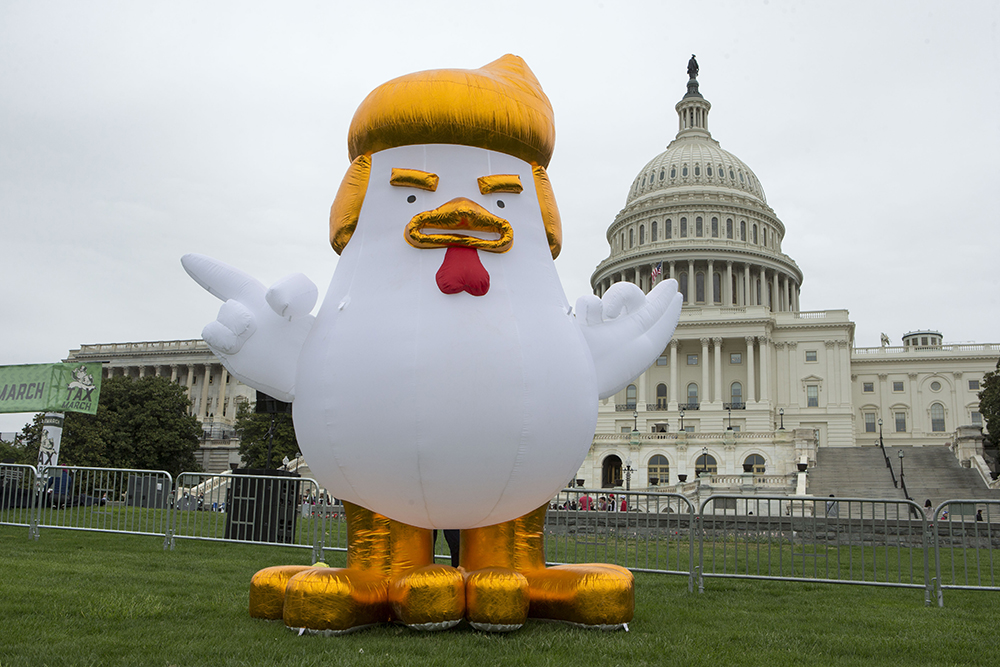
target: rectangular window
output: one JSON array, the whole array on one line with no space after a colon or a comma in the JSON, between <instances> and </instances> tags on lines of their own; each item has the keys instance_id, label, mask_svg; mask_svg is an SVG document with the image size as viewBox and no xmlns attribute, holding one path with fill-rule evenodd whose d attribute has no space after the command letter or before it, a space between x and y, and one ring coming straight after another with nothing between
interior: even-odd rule
<instances>
[{"instance_id":1,"label":"rectangular window","mask_svg":"<svg viewBox=\"0 0 1000 667\"><path fill-rule=\"evenodd\" d=\"M813 350L807 350L805 353L805 362L817 362L817 351Z\"/></svg>"},{"instance_id":2,"label":"rectangular window","mask_svg":"<svg viewBox=\"0 0 1000 667\"><path fill-rule=\"evenodd\" d=\"M732 426L732 430L735 432L740 432L741 429L740 425L737 424Z\"/></svg>"},{"instance_id":3,"label":"rectangular window","mask_svg":"<svg viewBox=\"0 0 1000 667\"><path fill-rule=\"evenodd\" d=\"M667 357L668 356L662 355L661 356L657 358L656 365L659 366L666 366L668 362Z\"/></svg>"},{"instance_id":4,"label":"rectangular window","mask_svg":"<svg viewBox=\"0 0 1000 667\"><path fill-rule=\"evenodd\" d=\"M865 427L865 433L876 433L876 413L864 413Z\"/></svg>"},{"instance_id":5,"label":"rectangular window","mask_svg":"<svg viewBox=\"0 0 1000 667\"><path fill-rule=\"evenodd\" d=\"M873 393L874 391L874 386L873 382L864 382L863 385L863 392L866 393Z\"/></svg>"},{"instance_id":6,"label":"rectangular window","mask_svg":"<svg viewBox=\"0 0 1000 667\"><path fill-rule=\"evenodd\" d=\"M976 411L971 411L971 421L972 425L981 427L983 424L982 416L980 412Z\"/></svg>"},{"instance_id":7,"label":"rectangular window","mask_svg":"<svg viewBox=\"0 0 1000 667\"><path fill-rule=\"evenodd\" d=\"M698 365L698 354L687 354L687 365Z\"/></svg>"},{"instance_id":8,"label":"rectangular window","mask_svg":"<svg viewBox=\"0 0 1000 667\"><path fill-rule=\"evenodd\" d=\"M818 397L819 389L818 385L807 385L807 407L819 407L819 402Z\"/></svg>"},{"instance_id":9,"label":"rectangular window","mask_svg":"<svg viewBox=\"0 0 1000 667\"><path fill-rule=\"evenodd\" d=\"M695 427L693 426L685 426L684 431L687 433L694 433L695 431Z\"/></svg>"},{"instance_id":10,"label":"rectangular window","mask_svg":"<svg viewBox=\"0 0 1000 667\"><path fill-rule=\"evenodd\" d=\"M893 381L892 388L893 392L904 392L904 383L901 381Z\"/></svg>"},{"instance_id":11,"label":"rectangular window","mask_svg":"<svg viewBox=\"0 0 1000 667\"><path fill-rule=\"evenodd\" d=\"M906 432L906 412L895 412L895 432Z\"/></svg>"},{"instance_id":12,"label":"rectangular window","mask_svg":"<svg viewBox=\"0 0 1000 667\"><path fill-rule=\"evenodd\" d=\"M980 391L980 380L968 380L968 386L970 391Z\"/></svg>"},{"instance_id":13,"label":"rectangular window","mask_svg":"<svg viewBox=\"0 0 1000 667\"><path fill-rule=\"evenodd\" d=\"M734 365L738 365L742 364L742 353L731 353L730 358L730 364Z\"/></svg>"}]
</instances>

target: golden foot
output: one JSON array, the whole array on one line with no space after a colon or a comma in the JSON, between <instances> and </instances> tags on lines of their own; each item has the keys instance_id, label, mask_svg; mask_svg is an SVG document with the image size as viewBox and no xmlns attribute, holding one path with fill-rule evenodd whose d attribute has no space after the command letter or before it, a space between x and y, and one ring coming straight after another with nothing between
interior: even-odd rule
<instances>
[{"instance_id":1,"label":"golden foot","mask_svg":"<svg viewBox=\"0 0 1000 667\"><path fill-rule=\"evenodd\" d=\"M466 617L471 626L479 630L494 632L508 632L522 627L528 617L529 599L529 591L528 580L522 574L511 569L496 567L489 567L470 572L466 580Z\"/></svg>"}]
</instances>

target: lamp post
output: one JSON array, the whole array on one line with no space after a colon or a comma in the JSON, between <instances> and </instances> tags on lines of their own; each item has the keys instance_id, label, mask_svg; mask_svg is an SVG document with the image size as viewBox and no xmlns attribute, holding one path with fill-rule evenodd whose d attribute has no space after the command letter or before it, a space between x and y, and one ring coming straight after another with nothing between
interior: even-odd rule
<instances>
[{"instance_id":1,"label":"lamp post","mask_svg":"<svg viewBox=\"0 0 1000 667\"><path fill-rule=\"evenodd\" d=\"M631 474L635 471L632 467L632 463L631 459L626 459L625 466L624 470L626 478L626 491L630 490L630 482Z\"/></svg>"},{"instance_id":2,"label":"lamp post","mask_svg":"<svg viewBox=\"0 0 1000 667\"><path fill-rule=\"evenodd\" d=\"M707 467L708 449L706 445L702 451L702 456L701 458L702 466L700 471L698 471L698 476L700 477L704 475L707 475L708 471Z\"/></svg>"},{"instance_id":3,"label":"lamp post","mask_svg":"<svg viewBox=\"0 0 1000 667\"><path fill-rule=\"evenodd\" d=\"M780 408L779 410L780 426L779 430L784 430L783 421L783 416L784 412L783 408Z\"/></svg>"},{"instance_id":4,"label":"lamp post","mask_svg":"<svg viewBox=\"0 0 1000 667\"><path fill-rule=\"evenodd\" d=\"M727 430L730 431L732 430L731 419L732 405L730 402L728 409L728 425Z\"/></svg>"},{"instance_id":5,"label":"lamp post","mask_svg":"<svg viewBox=\"0 0 1000 667\"><path fill-rule=\"evenodd\" d=\"M679 410L680 424L680 431L684 431L683 419L684 419L685 410L683 408Z\"/></svg>"},{"instance_id":6,"label":"lamp post","mask_svg":"<svg viewBox=\"0 0 1000 667\"><path fill-rule=\"evenodd\" d=\"M899 449L898 454L899 459L900 463L900 479L901 484L904 476L903 463L904 457L904 453L902 449Z\"/></svg>"},{"instance_id":7,"label":"lamp post","mask_svg":"<svg viewBox=\"0 0 1000 667\"><path fill-rule=\"evenodd\" d=\"M633 427L633 431L637 431L637 419L638 415L637 410L634 410L633 413L634 423Z\"/></svg>"}]
</instances>

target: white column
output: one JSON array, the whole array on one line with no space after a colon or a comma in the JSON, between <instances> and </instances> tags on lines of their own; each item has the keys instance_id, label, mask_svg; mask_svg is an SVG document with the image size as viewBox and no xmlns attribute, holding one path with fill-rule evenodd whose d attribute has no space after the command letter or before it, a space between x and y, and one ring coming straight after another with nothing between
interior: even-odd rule
<instances>
[{"instance_id":1,"label":"white column","mask_svg":"<svg viewBox=\"0 0 1000 667\"><path fill-rule=\"evenodd\" d=\"M687 304L696 304L696 285L694 267L694 260L688 260L687 297Z\"/></svg>"},{"instance_id":2,"label":"white column","mask_svg":"<svg viewBox=\"0 0 1000 667\"><path fill-rule=\"evenodd\" d=\"M744 282L743 299L744 303L741 305L748 306L753 305L753 294L751 280L750 268L749 264L744 264Z\"/></svg>"},{"instance_id":3,"label":"white column","mask_svg":"<svg viewBox=\"0 0 1000 667\"><path fill-rule=\"evenodd\" d=\"M760 353L761 357L760 362L760 400L763 402L768 402L770 395L769 389L771 370L770 340L766 337L760 337L759 340Z\"/></svg>"},{"instance_id":4,"label":"white column","mask_svg":"<svg viewBox=\"0 0 1000 667\"><path fill-rule=\"evenodd\" d=\"M209 385L209 381L211 376L211 364L204 364L204 371L201 395L199 403L199 407L198 416L203 419L207 418L207 401Z\"/></svg>"},{"instance_id":5,"label":"white column","mask_svg":"<svg viewBox=\"0 0 1000 667\"><path fill-rule=\"evenodd\" d=\"M670 369L669 380L670 384L668 388L668 408L673 411L676 411L679 400L678 387L677 358L677 350L680 342L675 338L670 341L669 346L670 353L669 358Z\"/></svg>"},{"instance_id":6,"label":"white column","mask_svg":"<svg viewBox=\"0 0 1000 667\"><path fill-rule=\"evenodd\" d=\"M708 403L711 395L709 381L709 371L708 348L710 339L706 337L700 338L701 346L701 359L702 363L701 374L701 389L699 398L700 402Z\"/></svg>"},{"instance_id":7,"label":"white column","mask_svg":"<svg viewBox=\"0 0 1000 667\"><path fill-rule=\"evenodd\" d=\"M714 261L710 259L708 262L708 269L706 279L706 305L714 305L716 301L716 296L714 290ZM721 299L721 295L719 295L720 301Z\"/></svg>"},{"instance_id":8,"label":"white column","mask_svg":"<svg viewBox=\"0 0 1000 667\"><path fill-rule=\"evenodd\" d=\"M220 377L219 396L219 401L217 419L221 421L224 414L225 415L230 418L234 415L226 414L228 412L225 408L226 404L226 394L228 375L227 369L223 366L221 369Z\"/></svg>"},{"instance_id":9,"label":"white column","mask_svg":"<svg viewBox=\"0 0 1000 667\"><path fill-rule=\"evenodd\" d=\"M714 402L718 404L722 401L722 362L721 349L723 340L720 336L712 339L714 347Z\"/></svg>"},{"instance_id":10,"label":"white column","mask_svg":"<svg viewBox=\"0 0 1000 667\"><path fill-rule=\"evenodd\" d=\"M788 361L787 354L785 350L786 346L784 342L776 341L774 342L775 356L775 380L776 390L774 399L776 406L784 406L789 404L787 395L788 391Z\"/></svg>"},{"instance_id":11,"label":"white column","mask_svg":"<svg viewBox=\"0 0 1000 667\"><path fill-rule=\"evenodd\" d=\"M755 383L754 345L754 336L746 336L745 339L747 346L747 374L746 403L751 403L756 402Z\"/></svg>"},{"instance_id":12,"label":"white column","mask_svg":"<svg viewBox=\"0 0 1000 667\"><path fill-rule=\"evenodd\" d=\"M771 309L773 312L777 312L781 310L780 303L781 305L781 297L779 289L779 277L777 271L772 271L772 298Z\"/></svg>"},{"instance_id":13,"label":"white column","mask_svg":"<svg viewBox=\"0 0 1000 667\"><path fill-rule=\"evenodd\" d=\"M840 385L841 405L851 405L851 389L849 380L850 366L850 353L849 342L846 340L842 340L838 343L840 355Z\"/></svg>"},{"instance_id":14,"label":"white column","mask_svg":"<svg viewBox=\"0 0 1000 667\"><path fill-rule=\"evenodd\" d=\"M171 379L170 377L171 382L176 382L178 375L178 364L170 364L171 372Z\"/></svg>"},{"instance_id":15,"label":"white column","mask_svg":"<svg viewBox=\"0 0 1000 667\"><path fill-rule=\"evenodd\" d=\"M837 356L835 346L837 341L827 340L825 343L825 352L827 360L827 373L828 377L827 404L832 405L837 404L840 394L838 390Z\"/></svg>"},{"instance_id":16,"label":"white column","mask_svg":"<svg viewBox=\"0 0 1000 667\"><path fill-rule=\"evenodd\" d=\"M732 261L726 261L726 277L723 289L723 305L730 308L733 304L732 293L733 292L732 285Z\"/></svg>"},{"instance_id":17,"label":"white column","mask_svg":"<svg viewBox=\"0 0 1000 667\"><path fill-rule=\"evenodd\" d=\"M799 388L799 360L797 356L797 347L798 343L794 341L789 341L787 354L788 364L789 383L788 387L789 391L789 405L793 405L801 408L803 403L801 401L802 397Z\"/></svg>"}]
</instances>

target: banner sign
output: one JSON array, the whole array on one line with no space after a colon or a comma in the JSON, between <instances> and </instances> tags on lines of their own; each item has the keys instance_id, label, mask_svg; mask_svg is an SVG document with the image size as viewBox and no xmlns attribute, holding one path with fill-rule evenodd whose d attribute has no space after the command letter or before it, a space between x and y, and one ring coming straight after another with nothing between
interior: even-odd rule
<instances>
[{"instance_id":1,"label":"banner sign","mask_svg":"<svg viewBox=\"0 0 1000 667\"><path fill-rule=\"evenodd\" d=\"M46 413L42 419L43 430L38 454L37 466L40 470L46 467L57 465L64 421L64 415L60 413Z\"/></svg>"},{"instance_id":2,"label":"banner sign","mask_svg":"<svg viewBox=\"0 0 1000 667\"><path fill-rule=\"evenodd\" d=\"M97 410L102 373L101 362L89 363L67 363L0 366L0 413L43 412L82 412L94 415Z\"/></svg>"}]
</instances>

